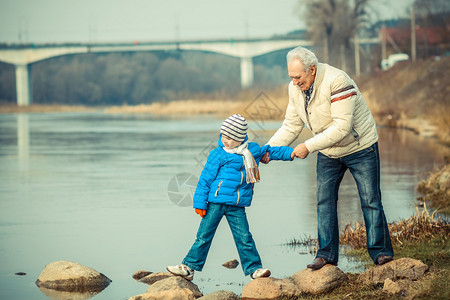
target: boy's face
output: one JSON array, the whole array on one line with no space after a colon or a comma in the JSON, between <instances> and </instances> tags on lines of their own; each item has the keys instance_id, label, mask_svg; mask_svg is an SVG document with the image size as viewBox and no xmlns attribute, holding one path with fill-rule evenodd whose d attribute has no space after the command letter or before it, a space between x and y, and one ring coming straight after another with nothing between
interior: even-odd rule
<instances>
[{"instance_id":1,"label":"boy's face","mask_svg":"<svg viewBox=\"0 0 450 300\"><path fill-rule=\"evenodd\" d=\"M227 150L232 149L236 147L237 147L243 143L241 142L239 142L232 139L228 137L223 134L221 136L221 140Z\"/></svg>"}]
</instances>

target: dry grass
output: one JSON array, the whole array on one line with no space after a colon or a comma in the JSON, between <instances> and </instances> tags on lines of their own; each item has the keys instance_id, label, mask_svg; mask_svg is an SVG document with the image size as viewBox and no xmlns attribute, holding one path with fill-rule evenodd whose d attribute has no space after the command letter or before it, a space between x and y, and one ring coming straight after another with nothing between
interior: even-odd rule
<instances>
[{"instance_id":1,"label":"dry grass","mask_svg":"<svg viewBox=\"0 0 450 300\"><path fill-rule=\"evenodd\" d=\"M296 239L298 238L293 238L288 242L281 245L286 246L292 248L300 248L304 250L300 253L306 254L310 254L315 255L317 251L317 247L318 243L317 239L310 236L305 236L304 238Z\"/></svg>"},{"instance_id":2,"label":"dry grass","mask_svg":"<svg viewBox=\"0 0 450 300\"><path fill-rule=\"evenodd\" d=\"M431 203L431 206L446 214L450 214L450 164L448 164L443 167L433 171L428 178L418 184L417 191L423 195L420 199L421 200Z\"/></svg>"},{"instance_id":3,"label":"dry grass","mask_svg":"<svg viewBox=\"0 0 450 300\"><path fill-rule=\"evenodd\" d=\"M245 90L234 96L232 100L198 99L194 99L165 102L156 102L148 105L126 106L117 106L106 108L104 113L122 113L145 114L174 115L198 115L211 114L220 117L226 117L237 112L248 119L281 120L284 118L284 113L288 103L287 88L283 86L267 92L259 90Z\"/></svg>"},{"instance_id":4,"label":"dry grass","mask_svg":"<svg viewBox=\"0 0 450 300\"><path fill-rule=\"evenodd\" d=\"M389 230L393 244L402 245L409 242L418 242L429 241L434 238L441 237L448 239L450 232L450 224L436 215L436 211L431 214L427 211L426 207L420 212L418 208L416 208L416 214L408 219L401 220L400 222L389 224ZM366 230L363 223L357 223L354 229L349 223L344 229L340 237L340 243L343 244L349 245L356 249L366 249Z\"/></svg>"},{"instance_id":5,"label":"dry grass","mask_svg":"<svg viewBox=\"0 0 450 300\"><path fill-rule=\"evenodd\" d=\"M229 111L235 110L243 104L239 101L224 100L226 101L206 100L179 100L181 101L163 102L156 102L148 105L126 106L115 106L105 109L105 113L122 113L145 114L179 115L217 114L228 114Z\"/></svg>"},{"instance_id":6,"label":"dry grass","mask_svg":"<svg viewBox=\"0 0 450 300\"><path fill-rule=\"evenodd\" d=\"M82 112L97 111L103 109L96 107L76 106L62 105L50 105L34 104L27 106L19 106L15 104L10 104L0 103L0 113L35 113L58 112Z\"/></svg>"}]
</instances>

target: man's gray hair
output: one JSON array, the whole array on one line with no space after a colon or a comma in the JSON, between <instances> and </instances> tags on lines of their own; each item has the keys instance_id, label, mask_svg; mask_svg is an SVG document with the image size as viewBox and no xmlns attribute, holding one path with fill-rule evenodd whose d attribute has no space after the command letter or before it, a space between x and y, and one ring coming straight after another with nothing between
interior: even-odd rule
<instances>
[{"instance_id":1,"label":"man's gray hair","mask_svg":"<svg viewBox=\"0 0 450 300\"><path fill-rule=\"evenodd\" d=\"M310 67L315 66L317 67L318 63L318 59L317 58L313 52L303 47L296 47L288 52L287 57L287 63L289 64L292 60L297 59L301 62L303 66L305 71L309 71Z\"/></svg>"}]
</instances>

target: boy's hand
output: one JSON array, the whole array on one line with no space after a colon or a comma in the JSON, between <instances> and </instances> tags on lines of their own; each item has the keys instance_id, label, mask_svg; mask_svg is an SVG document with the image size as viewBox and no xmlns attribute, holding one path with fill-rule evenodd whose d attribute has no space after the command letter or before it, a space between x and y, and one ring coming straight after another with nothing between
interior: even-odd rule
<instances>
[{"instance_id":1,"label":"boy's hand","mask_svg":"<svg viewBox=\"0 0 450 300\"><path fill-rule=\"evenodd\" d=\"M207 211L202 209L197 209L196 207L195 212L198 214L203 218L206 214Z\"/></svg>"},{"instance_id":2,"label":"boy's hand","mask_svg":"<svg viewBox=\"0 0 450 300\"><path fill-rule=\"evenodd\" d=\"M266 152L263 156L260 161L261 162L264 164L268 164L270 161L269 152Z\"/></svg>"},{"instance_id":3,"label":"boy's hand","mask_svg":"<svg viewBox=\"0 0 450 300\"><path fill-rule=\"evenodd\" d=\"M294 150L291 154L291 160L294 160L295 156Z\"/></svg>"}]
</instances>

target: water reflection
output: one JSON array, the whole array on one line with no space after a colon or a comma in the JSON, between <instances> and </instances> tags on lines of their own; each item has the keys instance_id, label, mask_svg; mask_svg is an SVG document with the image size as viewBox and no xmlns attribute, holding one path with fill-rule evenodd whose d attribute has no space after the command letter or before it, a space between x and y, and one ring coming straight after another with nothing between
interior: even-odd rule
<instances>
[{"instance_id":1,"label":"water reflection","mask_svg":"<svg viewBox=\"0 0 450 300\"><path fill-rule=\"evenodd\" d=\"M74 292L60 291L52 289L45 288L43 287L39 287L40 291L45 295L51 299L60 300L68 300L66 299L75 300L84 300L89 299L95 296L96 295L102 291L92 292Z\"/></svg>"},{"instance_id":2,"label":"water reflection","mask_svg":"<svg viewBox=\"0 0 450 300\"><path fill-rule=\"evenodd\" d=\"M30 140L29 117L28 115L24 114L18 114L17 117L17 144L19 161L22 162L27 162L29 157Z\"/></svg>"}]
</instances>

